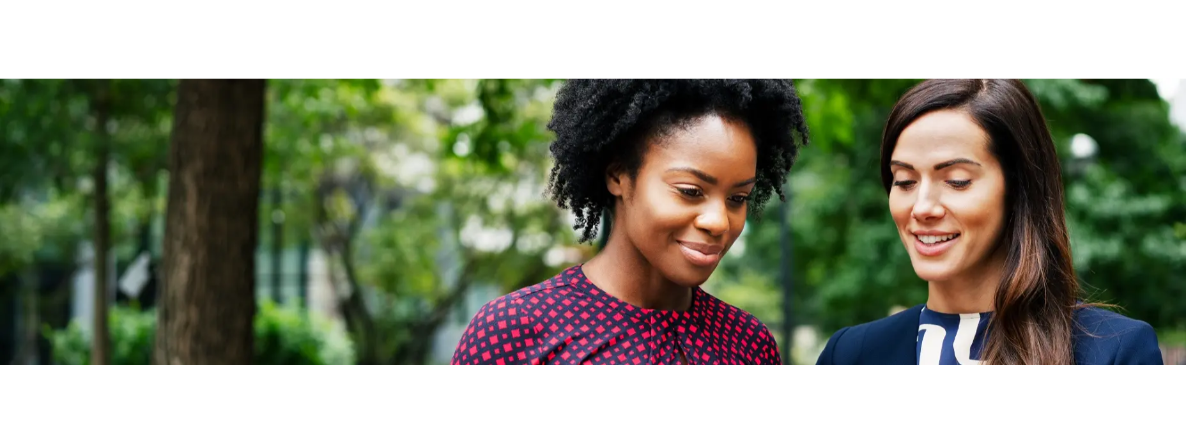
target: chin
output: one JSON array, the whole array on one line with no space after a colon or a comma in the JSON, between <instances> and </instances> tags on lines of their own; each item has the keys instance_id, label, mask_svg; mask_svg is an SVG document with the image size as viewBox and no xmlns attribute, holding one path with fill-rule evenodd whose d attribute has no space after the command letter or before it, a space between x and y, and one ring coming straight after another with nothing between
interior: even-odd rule
<instances>
[{"instance_id":1,"label":"chin","mask_svg":"<svg viewBox=\"0 0 1186 445\"><path fill-rule=\"evenodd\" d=\"M955 271L949 267L941 265L922 265L914 264L914 270L917 276L922 280L930 282L945 281L955 274Z\"/></svg>"},{"instance_id":2,"label":"chin","mask_svg":"<svg viewBox=\"0 0 1186 445\"><path fill-rule=\"evenodd\" d=\"M715 268L704 271L693 268L681 268L681 270L671 271L672 273L667 274L667 278L677 285L689 287L694 287L699 286L706 282L711 275Z\"/></svg>"}]
</instances>

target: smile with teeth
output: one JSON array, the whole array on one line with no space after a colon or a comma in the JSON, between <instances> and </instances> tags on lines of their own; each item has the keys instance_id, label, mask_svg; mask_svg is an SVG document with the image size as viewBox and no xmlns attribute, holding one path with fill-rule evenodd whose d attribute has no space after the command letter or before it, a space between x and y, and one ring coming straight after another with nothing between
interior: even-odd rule
<instances>
[{"instance_id":1,"label":"smile with teeth","mask_svg":"<svg viewBox=\"0 0 1186 445\"><path fill-rule=\"evenodd\" d=\"M916 238L920 241L925 244L931 245L947 241L955 238L960 235L956 232L955 234L939 235L938 236L932 235L916 235Z\"/></svg>"}]
</instances>

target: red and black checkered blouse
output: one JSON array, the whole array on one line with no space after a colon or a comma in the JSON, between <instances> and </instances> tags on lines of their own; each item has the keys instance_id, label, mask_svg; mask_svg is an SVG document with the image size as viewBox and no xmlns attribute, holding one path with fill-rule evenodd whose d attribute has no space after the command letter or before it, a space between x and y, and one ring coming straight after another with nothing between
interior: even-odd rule
<instances>
[{"instance_id":1,"label":"red and black checkered blouse","mask_svg":"<svg viewBox=\"0 0 1186 445\"><path fill-rule=\"evenodd\" d=\"M463 335L453 357L454 364L681 364L681 352L689 364L781 364L779 351L767 328L752 315L719 300L698 287L694 289L691 308L684 312L643 309L624 302L608 294L589 281L578 264L547 281L498 298L484 305L472 320Z\"/></svg>"}]
</instances>

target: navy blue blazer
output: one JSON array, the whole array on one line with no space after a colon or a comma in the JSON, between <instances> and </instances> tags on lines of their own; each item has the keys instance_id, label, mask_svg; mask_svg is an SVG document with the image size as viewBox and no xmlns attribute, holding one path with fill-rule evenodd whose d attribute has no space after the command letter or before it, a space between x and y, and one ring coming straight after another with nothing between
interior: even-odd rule
<instances>
[{"instance_id":1,"label":"navy blue blazer","mask_svg":"<svg viewBox=\"0 0 1186 445\"><path fill-rule=\"evenodd\" d=\"M1112 364L1149 364L1162 365L1163 361L1154 330L1148 323L1131 319L1107 310L1091 307L1076 309L1075 320L1081 330L1077 328L1073 338L1075 364L1101 365ZM817 362L820 365L851 365L868 364L891 365L913 365L917 364L916 349L920 311L925 306L921 304L879 320L841 329L829 339Z\"/></svg>"}]
</instances>

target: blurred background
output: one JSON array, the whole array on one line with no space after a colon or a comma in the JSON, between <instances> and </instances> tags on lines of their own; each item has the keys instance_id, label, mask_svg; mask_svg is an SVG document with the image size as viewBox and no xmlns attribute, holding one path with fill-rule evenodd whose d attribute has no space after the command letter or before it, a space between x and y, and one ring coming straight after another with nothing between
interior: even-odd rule
<instances>
[{"instance_id":1,"label":"blurred background","mask_svg":"<svg viewBox=\"0 0 1186 445\"><path fill-rule=\"evenodd\" d=\"M483 302L542 280L595 254L600 243L577 244L570 213L556 208L543 194L550 166L548 121L559 80L268 80L264 89L262 163L238 167L261 170L260 184L241 191L258 195L258 208L238 208L257 217L255 257L226 253L225 264L255 265L254 363L264 364L447 364L464 327ZM173 117L189 104L177 101L178 80L0 80L0 364L90 364L97 344L109 345L102 361L117 364L151 364L160 304L170 271L163 267L165 234L193 226L165 216L170 205L184 205L185 194L168 194ZM876 319L925 300L926 286L914 274L888 213L878 169L880 131L893 104L916 80L798 80L812 138L788 178L789 203L772 202L762 215L752 215L743 235L704 289L754 314L771 328L788 363L813 364L828 336L838 328ZM1167 364L1186 364L1186 134L1186 80L1072 80L1026 80L1041 103L1061 155L1075 265L1092 301L1118 304L1122 313L1154 325ZM106 326L93 322L106 308Z\"/></svg>"}]
</instances>

